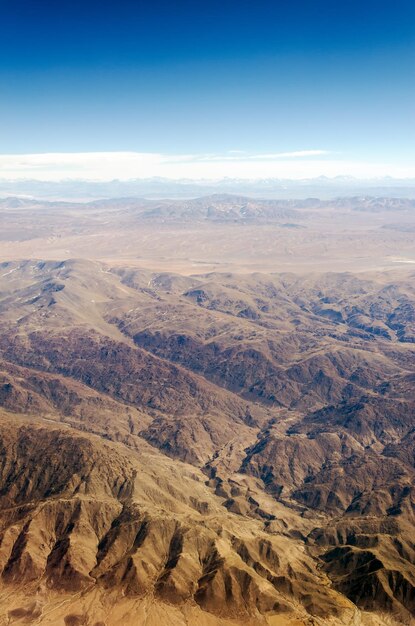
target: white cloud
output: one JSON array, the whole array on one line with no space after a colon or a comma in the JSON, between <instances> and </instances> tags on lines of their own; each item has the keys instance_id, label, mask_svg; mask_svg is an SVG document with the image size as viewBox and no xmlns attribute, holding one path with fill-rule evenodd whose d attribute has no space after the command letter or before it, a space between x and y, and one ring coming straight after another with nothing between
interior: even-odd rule
<instances>
[{"instance_id":1,"label":"white cloud","mask_svg":"<svg viewBox=\"0 0 415 626\"><path fill-rule=\"evenodd\" d=\"M0 155L0 179L15 179L28 178L40 180L84 179L103 180L160 177L175 179L218 179L226 177L251 179L260 178L310 178L323 175L327 176L348 175L360 178L383 176L391 176L400 178L415 177L415 165L400 166L383 163L376 163L342 160L338 156L323 150L299 150L301 151L252 154L237 151L233 151L223 154L180 154L172 155L156 153L120 152L60 153L12 155Z\"/></svg>"}]
</instances>

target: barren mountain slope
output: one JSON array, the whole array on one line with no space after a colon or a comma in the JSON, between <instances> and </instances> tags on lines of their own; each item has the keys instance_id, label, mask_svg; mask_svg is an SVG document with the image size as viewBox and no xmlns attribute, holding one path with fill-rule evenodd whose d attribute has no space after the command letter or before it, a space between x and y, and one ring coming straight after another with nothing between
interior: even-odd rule
<instances>
[{"instance_id":1,"label":"barren mountain slope","mask_svg":"<svg viewBox=\"0 0 415 626\"><path fill-rule=\"evenodd\" d=\"M271 624L410 624L415 610L414 479L415 276L405 273L354 275L349 273L299 276L292 274L211 274L186 277L80 261L51 262L23 261L3 264L0 273L0 403L1 407L0 550L2 622L99 626L117 624Z\"/></svg>"},{"instance_id":2,"label":"barren mountain slope","mask_svg":"<svg viewBox=\"0 0 415 626\"><path fill-rule=\"evenodd\" d=\"M158 614L178 624L191 623L272 623L272 615L281 615L288 619L306 614L307 609L333 623L342 623L334 617L351 616L356 612L352 604L327 587L327 577L316 570L303 545L286 533L273 533L263 528L262 522L230 513L206 485L202 471L170 461L143 445L134 453L114 444L104 443L97 438L40 421L3 414L0 421L2 454L1 531L0 564L2 583L2 607L12 622L137 624L147 613L154 620ZM310 528L310 523L300 522L302 529Z\"/></svg>"}]
</instances>

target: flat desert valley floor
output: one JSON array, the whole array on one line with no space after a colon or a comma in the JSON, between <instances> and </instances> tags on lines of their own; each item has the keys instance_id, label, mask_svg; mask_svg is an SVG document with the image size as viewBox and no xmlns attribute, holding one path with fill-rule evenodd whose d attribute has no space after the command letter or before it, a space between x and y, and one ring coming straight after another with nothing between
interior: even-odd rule
<instances>
[{"instance_id":1,"label":"flat desert valley floor","mask_svg":"<svg viewBox=\"0 0 415 626\"><path fill-rule=\"evenodd\" d=\"M158 271L176 271L187 274L201 271L268 272L299 271L355 271L392 269L414 265L415 200L399 200L362 197L325 201L312 200L290 201L249 199L224 195L217 195L199 199L179 201L132 199L105 200L82 204L36 201L12 198L0 200L0 259L33 258L59 260L70 258L86 258L100 260L113 264L130 264Z\"/></svg>"}]
</instances>

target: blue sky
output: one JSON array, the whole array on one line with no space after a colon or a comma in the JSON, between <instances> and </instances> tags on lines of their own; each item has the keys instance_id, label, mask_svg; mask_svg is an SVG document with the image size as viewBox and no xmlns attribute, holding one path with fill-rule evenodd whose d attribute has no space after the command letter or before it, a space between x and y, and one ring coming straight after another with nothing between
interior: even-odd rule
<instances>
[{"instance_id":1,"label":"blue sky","mask_svg":"<svg viewBox=\"0 0 415 626\"><path fill-rule=\"evenodd\" d=\"M259 155L264 155L264 175L372 174L415 175L415 2L407 0L385 1L253 1L167 2L94 1L0 0L2 35L0 39L0 155L61 154L44 167L33 156L22 161L0 159L0 176L46 174L59 175L109 176L112 167L116 176L128 170L128 175L220 175L261 175ZM82 158L82 153L94 153L93 167ZM120 161L101 155L96 153L124 154ZM68 167L67 152L76 155ZM165 168L170 156L176 167ZM150 155L144 167L143 154Z\"/></svg>"}]
</instances>

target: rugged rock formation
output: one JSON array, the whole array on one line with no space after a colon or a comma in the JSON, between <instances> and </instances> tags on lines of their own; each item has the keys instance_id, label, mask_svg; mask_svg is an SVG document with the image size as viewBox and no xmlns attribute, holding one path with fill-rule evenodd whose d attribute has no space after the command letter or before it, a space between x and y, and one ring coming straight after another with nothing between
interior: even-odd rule
<instances>
[{"instance_id":1,"label":"rugged rock formation","mask_svg":"<svg viewBox=\"0 0 415 626\"><path fill-rule=\"evenodd\" d=\"M384 276L323 275L319 276L214 274L188 277L109 267L87 261L27 262L4 264L0 286L0 623L82 626L153 624L249 625L410 624L415 611L414 480L415 475L414 396L415 358L411 339L415 290L407 277L388 283Z\"/></svg>"}]
</instances>

